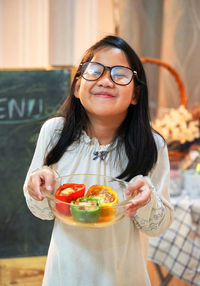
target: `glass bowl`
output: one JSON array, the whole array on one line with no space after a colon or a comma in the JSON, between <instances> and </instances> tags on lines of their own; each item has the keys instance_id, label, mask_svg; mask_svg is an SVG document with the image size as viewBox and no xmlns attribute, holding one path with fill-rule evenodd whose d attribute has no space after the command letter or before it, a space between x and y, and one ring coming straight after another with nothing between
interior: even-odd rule
<instances>
[{"instance_id":1,"label":"glass bowl","mask_svg":"<svg viewBox=\"0 0 200 286\"><path fill-rule=\"evenodd\" d=\"M52 194L47 191L43 191L44 196L46 196L50 207L54 215L64 223L69 225L82 227L99 228L109 226L125 217L125 206L133 197L126 198L125 191L128 183L110 176L99 175L95 174L71 174L56 178L56 182L54 190ZM104 193L106 189L107 197L106 196L107 201L105 203L105 197ZM70 189L74 189L77 191L70 193ZM60 191L68 192L64 195Z\"/></svg>"}]
</instances>

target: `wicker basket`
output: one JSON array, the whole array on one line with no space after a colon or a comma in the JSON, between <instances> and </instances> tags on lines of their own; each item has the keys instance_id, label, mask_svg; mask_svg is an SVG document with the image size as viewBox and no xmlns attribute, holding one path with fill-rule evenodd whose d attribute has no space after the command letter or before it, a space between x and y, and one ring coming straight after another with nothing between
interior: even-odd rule
<instances>
[{"instance_id":1,"label":"wicker basket","mask_svg":"<svg viewBox=\"0 0 200 286\"><path fill-rule=\"evenodd\" d=\"M141 61L144 63L148 63L153 64L164 67L165 68L169 71L174 78L177 84L179 90L180 96L180 104L187 108L187 99L186 90L183 82L179 74L172 66L167 63L157 59L153 58L141 58Z\"/></svg>"},{"instance_id":2,"label":"wicker basket","mask_svg":"<svg viewBox=\"0 0 200 286\"><path fill-rule=\"evenodd\" d=\"M141 58L141 61L144 63L148 63L156 65L163 67L168 70L175 80L175 81L177 84L179 92L180 101L180 105L183 105L186 109L187 107L187 96L185 87L183 82L178 72L170 65L169 64L158 59L152 58ZM183 160L187 153L186 151L174 150L169 150L169 158L171 162L174 161L176 162L179 161Z\"/></svg>"}]
</instances>

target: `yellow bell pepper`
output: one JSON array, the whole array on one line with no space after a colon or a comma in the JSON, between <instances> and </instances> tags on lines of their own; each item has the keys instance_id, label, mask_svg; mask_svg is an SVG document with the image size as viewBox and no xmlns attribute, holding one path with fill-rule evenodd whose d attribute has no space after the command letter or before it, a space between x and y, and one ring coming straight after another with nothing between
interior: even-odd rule
<instances>
[{"instance_id":1,"label":"yellow bell pepper","mask_svg":"<svg viewBox=\"0 0 200 286\"><path fill-rule=\"evenodd\" d=\"M116 210L117 209L113 206L118 203L119 200L116 192L112 190L112 188L108 186L98 185L92 185L88 190L86 196L87 197L92 197L96 198L100 200L101 210L99 220L99 222L105 222L110 221L114 218Z\"/></svg>"}]
</instances>

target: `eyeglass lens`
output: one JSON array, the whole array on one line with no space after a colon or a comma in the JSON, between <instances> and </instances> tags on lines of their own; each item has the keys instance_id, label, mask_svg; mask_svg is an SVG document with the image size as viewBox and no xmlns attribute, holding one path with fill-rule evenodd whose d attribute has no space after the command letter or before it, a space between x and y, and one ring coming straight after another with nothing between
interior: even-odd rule
<instances>
[{"instance_id":1,"label":"eyeglass lens","mask_svg":"<svg viewBox=\"0 0 200 286\"><path fill-rule=\"evenodd\" d=\"M120 85L125 85L129 84L132 79L133 75L133 74L132 70L126 67L120 66L115 66L111 68L110 69L110 76L113 82ZM91 81L94 81L100 78L103 74L106 67L105 68L102 64L94 62L87 62L83 64L82 65L82 71L81 73L84 79Z\"/></svg>"}]
</instances>

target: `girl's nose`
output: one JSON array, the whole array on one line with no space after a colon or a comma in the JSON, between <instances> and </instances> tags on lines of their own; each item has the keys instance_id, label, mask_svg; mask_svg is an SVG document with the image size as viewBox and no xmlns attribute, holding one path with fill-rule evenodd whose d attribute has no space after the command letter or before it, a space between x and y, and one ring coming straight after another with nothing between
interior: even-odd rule
<instances>
[{"instance_id":1,"label":"girl's nose","mask_svg":"<svg viewBox=\"0 0 200 286\"><path fill-rule=\"evenodd\" d=\"M101 86L106 86L113 87L114 85L114 83L111 78L110 74L110 70L108 69L106 69L102 75L97 81L97 84Z\"/></svg>"}]
</instances>

